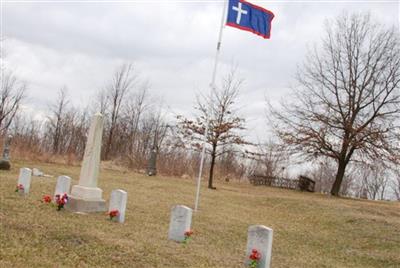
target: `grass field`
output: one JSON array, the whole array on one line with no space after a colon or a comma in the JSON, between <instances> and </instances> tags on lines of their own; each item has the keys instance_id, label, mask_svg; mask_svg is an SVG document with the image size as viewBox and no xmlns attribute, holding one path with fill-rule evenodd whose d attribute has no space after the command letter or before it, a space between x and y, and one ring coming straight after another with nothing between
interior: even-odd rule
<instances>
[{"instance_id":1,"label":"grass field","mask_svg":"<svg viewBox=\"0 0 400 268\"><path fill-rule=\"evenodd\" d=\"M56 178L43 178L33 177L29 196L24 198L14 192L20 166L37 167L54 176L63 175L71 176L75 185L79 175L79 167L36 163L16 162L10 172L0 171L0 219L1 223L0 246L0 267L243 267L248 225L262 224L274 229L272 267L400 267L400 202L378 202L332 198L326 196L265 187L255 187L245 183L215 183L218 189L214 191L202 188L200 210L194 217L192 226L195 233L192 240L186 245L167 240L168 227L171 207L176 204L184 204L192 207L194 202L195 184L193 180L163 177L148 177L133 173L105 169L101 170L99 185L104 190L104 197L107 201L112 189L121 188L128 192L126 222L122 224L110 222L104 213L83 215L60 211L40 201L44 194L53 194Z\"/></svg>"}]
</instances>

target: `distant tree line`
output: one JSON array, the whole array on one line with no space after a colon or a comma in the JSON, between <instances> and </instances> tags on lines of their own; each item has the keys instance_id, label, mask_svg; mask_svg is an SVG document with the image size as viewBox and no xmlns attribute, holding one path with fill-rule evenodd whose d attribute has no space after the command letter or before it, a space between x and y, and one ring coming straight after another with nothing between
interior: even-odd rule
<instances>
[{"instance_id":1,"label":"distant tree line","mask_svg":"<svg viewBox=\"0 0 400 268\"><path fill-rule=\"evenodd\" d=\"M150 95L148 83L140 81L132 64L123 64L117 69L103 88L99 90L91 104L86 107L75 107L69 99L67 86L61 87L58 91L57 98L49 104L46 118L36 119L29 113L18 110L26 95L25 84L19 87L17 77L11 86L2 87L3 105L1 106L4 115L0 126L14 137L12 151L20 157L24 157L52 161L58 158L65 159L69 163L78 163L82 159L85 147L87 133L92 115L98 110L102 113L105 121L103 133L102 160L111 162L142 172L146 169L152 147L157 150L157 168L162 174L189 177L194 177L198 171L199 153L195 148L189 148L193 144L181 134L185 131L182 126L174 122L167 122L163 113L162 104L156 97ZM211 154L212 170L216 165L216 172L210 171L225 179L242 177L245 172L245 166L236 165L239 161L228 139L237 144L228 133L234 126L222 125L231 111L224 108L212 114L219 118L218 125L210 129L211 132L219 131L222 133L212 140L224 140L222 152ZM238 95L235 88L234 95L222 104L232 106L232 101ZM229 97L232 93L229 89L225 89L220 97ZM215 110L219 108L214 105ZM211 119L210 124L214 124Z\"/></svg>"},{"instance_id":2,"label":"distant tree line","mask_svg":"<svg viewBox=\"0 0 400 268\"><path fill-rule=\"evenodd\" d=\"M0 135L4 137L8 133L14 137L12 153L19 157L34 158L50 161L60 158L70 163L79 163L83 155L91 116L99 110L104 116L102 159L141 172L145 170L152 150L157 152L157 168L161 174L186 177L193 177L197 174L201 149L205 137L208 187L215 190L214 178L226 180L243 178L249 174L256 173L267 176L289 177L288 171L293 165L306 162L313 166L306 174L316 181L316 190L334 195L351 196L372 199L385 199L389 192L400 201L400 178L398 169L400 150L400 40L394 29L373 23L369 15L356 14L341 16L327 24L326 34L320 47L310 51L297 76L297 86L294 92L295 99L289 98L279 107L268 106L268 123L275 134L270 141L253 144L245 139L246 121L238 112L238 97L243 82L233 71L223 78L221 85L213 87L211 94L198 94L194 106L196 113L191 117L178 115L176 120L167 119L164 113L162 102L149 93L149 83L142 81L132 64L123 64L116 69L87 107L77 107L72 104L65 86L59 89L57 98L49 105L45 118L38 119L20 108L26 99L27 87L11 70L2 70L2 80L0 96Z\"/></svg>"}]
</instances>

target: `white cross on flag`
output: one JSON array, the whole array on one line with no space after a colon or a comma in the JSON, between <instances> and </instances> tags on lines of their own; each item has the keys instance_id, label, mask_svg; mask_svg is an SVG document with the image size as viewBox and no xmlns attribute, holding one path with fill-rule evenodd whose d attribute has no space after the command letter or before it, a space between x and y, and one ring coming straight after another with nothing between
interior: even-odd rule
<instances>
[{"instance_id":1,"label":"white cross on flag","mask_svg":"<svg viewBox=\"0 0 400 268\"><path fill-rule=\"evenodd\" d=\"M246 0L229 0L227 22L226 24L236 28L254 33L268 39L270 38L271 26L271 22L274 17L274 14L268 10L245 1Z\"/></svg>"}]
</instances>

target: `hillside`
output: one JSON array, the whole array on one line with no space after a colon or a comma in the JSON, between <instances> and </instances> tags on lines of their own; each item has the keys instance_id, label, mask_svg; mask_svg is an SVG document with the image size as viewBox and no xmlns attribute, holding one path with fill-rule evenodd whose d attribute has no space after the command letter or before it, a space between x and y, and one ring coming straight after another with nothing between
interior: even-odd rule
<instances>
[{"instance_id":1,"label":"hillside","mask_svg":"<svg viewBox=\"0 0 400 268\"><path fill-rule=\"evenodd\" d=\"M63 175L71 176L75 185L79 175L79 167L38 163L16 162L11 172L0 171L0 219L1 223L0 242L0 267L214 267L243 267L248 225L262 224L274 229L272 267L400 267L400 202L376 202L361 200L333 198L326 196L265 187L255 187L246 183L216 182L217 191L202 189L199 212L193 218L194 238L186 245L166 240L171 207L176 204L184 204L192 207L194 202L195 186L194 180L162 177L149 177L133 173L104 169L100 173L99 186L104 192L104 198L108 199L112 189L121 188L128 192L126 222L122 224L110 222L104 213L81 215L63 211L57 212L55 208L40 201L44 194L53 194L56 178L45 178L33 177L29 196L23 198L14 192L20 166L37 167L54 176Z\"/></svg>"}]
</instances>

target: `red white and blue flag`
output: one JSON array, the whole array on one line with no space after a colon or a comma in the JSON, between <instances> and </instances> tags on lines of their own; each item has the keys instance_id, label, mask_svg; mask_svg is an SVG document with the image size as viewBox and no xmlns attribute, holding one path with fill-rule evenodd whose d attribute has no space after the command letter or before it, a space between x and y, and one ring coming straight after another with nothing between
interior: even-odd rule
<instances>
[{"instance_id":1,"label":"red white and blue flag","mask_svg":"<svg viewBox=\"0 0 400 268\"><path fill-rule=\"evenodd\" d=\"M245 1L246 0L229 0L228 8L227 25L243 30L248 31L261 36L269 40L271 32L271 23L274 16L272 12L268 10Z\"/></svg>"}]
</instances>

